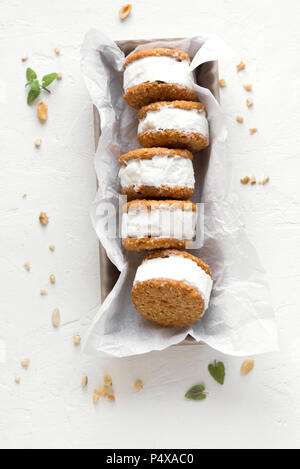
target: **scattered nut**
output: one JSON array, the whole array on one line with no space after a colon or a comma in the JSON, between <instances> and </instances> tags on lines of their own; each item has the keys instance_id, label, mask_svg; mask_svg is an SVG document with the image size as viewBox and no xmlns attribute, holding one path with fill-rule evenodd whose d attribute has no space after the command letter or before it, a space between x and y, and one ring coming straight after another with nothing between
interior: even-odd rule
<instances>
[{"instance_id":1,"label":"scattered nut","mask_svg":"<svg viewBox=\"0 0 300 469\"><path fill-rule=\"evenodd\" d=\"M52 324L55 328L59 327L61 319L60 310L57 308L56 307L53 311L52 316Z\"/></svg>"},{"instance_id":2,"label":"scattered nut","mask_svg":"<svg viewBox=\"0 0 300 469\"><path fill-rule=\"evenodd\" d=\"M108 387L112 386L112 379L110 375L106 374L104 374L104 384L107 388Z\"/></svg>"},{"instance_id":3,"label":"scattered nut","mask_svg":"<svg viewBox=\"0 0 300 469\"><path fill-rule=\"evenodd\" d=\"M246 102L248 108L253 106L253 101L251 99L247 99Z\"/></svg>"},{"instance_id":4,"label":"scattered nut","mask_svg":"<svg viewBox=\"0 0 300 469\"><path fill-rule=\"evenodd\" d=\"M51 274L50 277L50 282L51 284L55 284L56 282L56 278L54 274Z\"/></svg>"},{"instance_id":5,"label":"scattered nut","mask_svg":"<svg viewBox=\"0 0 300 469\"><path fill-rule=\"evenodd\" d=\"M219 85L222 89L223 88L227 86L226 83L225 79L223 78L219 80Z\"/></svg>"},{"instance_id":6,"label":"scattered nut","mask_svg":"<svg viewBox=\"0 0 300 469\"><path fill-rule=\"evenodd\" d=\"M62 73L58 73L57 80L62 80Z\"/></svg>"},{"instance_id":7,"label":"scattered nut","mask_svg":"<svg viewBox=\"0 0 300 469\"><path fill-rule=\"evenodd\" d=\"M245 376L253 370L255 364L254 360L250 359L244 361L241 367L241 374Z\"/></svg>"},{"instance_id":8,"label":"scattered nut","mask_svg":"<svg viewBox=\"0 0 300 469\"><path fill-rule=\"evenodd\" d=\"M249 183L250 182L250 178L247 176L246 176L240 180L241 183L245 185Z\"/></svg>"},{"instance_id":9,"label":"scattered nut","mask_svg":"<svg viewBox=\"0 0 300 469\"><path fill-rule=\"evenodd\" d=\"M243 86L245 90L249 92L252 91L252 84L244 84Z\"/></svg>"},{"instance_id":10,"label":"scattered nut","mask_svg":"<svg viewBox=\"0 0 300 469\"><path fill-rule=\"evenodd\" d=\"M252 135L256 133L257 133L258 129L256 128L250 128L249 131L250 135Z\"/></svg>"},{"instance_id":11,"label":"scattered nut","mask_svg":"<svg viewBox=\"0 0 300 469\"><path fill-rule=\"evenodd\" d=\"M21 382L21 378L19 377L15 377L15 382L16 384L20 384Z\"/></svg>"},{"instance_id":12,"label":"scattered nut","mask_svg":"<svg viewBox=\"0 0 300 469\"><path fill-rule=\"evenodd\" d=\"M43 296L47 296L48 292L47 294L47 290L43 289L40 291L40 295Z\"/></svg>"},{"instance_id":13,"label":"scattered nut","mask_svg":"<svg viewBox=\"0 0 300 469\"><path fill-rule=\"evenodd\" d=\"M25 269L29 272L31 268L31 265L29 261L26 261L24 264Z\"/></svg>"},{"instance_id":14,"label":"scattered nut","mask_svg":"<svg viewBox=\"0 0 300 469\"><path fill-rule=\"evenodd\" d=\"M34 143L35 147L38 148L40 147L42 142L41 138L37 138Z\"/></svg>"},{"instance_id":15,"label":"scattered nut","mask_svg":"<svg viewBox=\"0 0 300 469\"><path fill-rule=\"evenodd\" d=\"M79 345L81 344L81 337L78 335L74 335L73 338L74 345L78 346Z\"/></svg>"},{"instance_id":16,"label":"scattered nut","mask_svg":"<svg viewBox=\"0 0 300 469\"><path fill-rule=\"evenodd\" d=\"M135 383L135 385L134 385L136 390L139 391L141 391L143 388L143 384L141 380L137 380Z\"/></svg>"},{"instance_id":17,"label":"scattered nut","mask_svg":"<svg viewBox=\"0 0 300 469\"><path fill-rule=\"evenodd\" d=\"M31 362L30 361L29 359L25 359L21 361L21 365L23 368L27 368L29 367Z\"/></svg>"},{"instance_id":18,"label":"scattered nut","mask_svg":"<svg viewBox=\"0 0 300 469\"><path fill-rule=\"evenodd\" d=\"M46 121L48 117L48 107L46 103L44 102L40 102L37 106L37 112L38 116L41 121Z\"/></svg>"},{"instance_id":19,"label":"scattered nut","mask_svg":"<svg viewBox=\"0 0 300 469\"><path fill-rule=\"evenodd\" d=\"M236 66L237 70L237 71L241 71L245 69L246 68L246 64L242 61Z\"/></svg>"},{"instance_id":20,"label":"scattered nut","mask_svg":"<svg viewBox=\"0 0 300 469\"><path fill-rule=\"evenodd\" d=\"M45 212L41 212L39 218L40 223L44 226L47 226L49 222L49 218Z\"/></svg>"},{"instance_id":21,"label":"scattered nut","mask_svg":"<svg viewBox=\"0 0 300 469\"><path fill-rule=\"evenodd\" d=\"M99 402L100 397L96 394L94 394L92 400L93 398L93 403L96 404Z\"/></svg>"},{"instance_id":22,"label":"scattered nut","mask_svg":"<svg viewBox=\"0 0 300 469\"><path fill-rule=\"evenodd\" d=\"M56 47L54 50L55 54L58 55L60 54L60 49Z\"/></svg>"},{"instance_id":23,"label":"scattered nut","mask_svg":"<svg viewBox=\"0 0 300 469\"><path fill-rule=\"evenodd\" d=\"M250 183L251 185L255 185L257 181L256 180L255 176L252 176L250 180Z\"/></svg>"},{"instance_id":24,"label":"scattered nut","mask_svg":"<svg viewBox=\"0 0 300 469\"><path fill-rule=\"evenodd\" d=\"M270 177L268 176L264 178L261 182L264 186L266 184L270 181Z\"/></svg>"},{"instance_id":25,"label":"scattered nut","mask_svg":"<svg viewBox=\"0 0 300 469\"><path fill-rule=\"evenodd\" d=\"M85 387L83 388L87 387L88 383L88 377L86 376L84 376L81 382L82 387Z\"/></svg>"},{"instance_id":26,"label":"scattered nut","mask_svg":"<svg viewBox=\"0 0 300 469\"><path fill-rule=\"evenodd\" d=\"M126 19L129 15L130 14L132 9L132 5L131 4L127 4L123 6L122 6L120 10L119 9L119 14L120 18L122 21Z\"/></svg>"},{"instance_id":27,"label":"scattered nut","mask_svg":"<svg viewBox=\"0 0 300 469\"><path fill-rule=\"evenodd\" d=\"M241 116L237 116L236 118L237 122L242 123L244 122L244 118Z\"/></svg>"},{"instance_id":28,"label":"scattered nut","mask_svg":"<svg viewBox=\"0 0 300 469\"><path fill-rule=\"evenodd\" d=\"M28 60L28 56L23 56L21 60L23 61L21 62L26 62Z\"/></svg>"},{"instance_id":29,"label":"scattered nut","mask_svg":"<svg viewBox=\"0 0 300 469\"><path fill-rule=\"evenodd\" d=\"M56 251L55 250L55 246L53 245L49 245L49 250L52 252Z\"/></svg>"}]
</instances>

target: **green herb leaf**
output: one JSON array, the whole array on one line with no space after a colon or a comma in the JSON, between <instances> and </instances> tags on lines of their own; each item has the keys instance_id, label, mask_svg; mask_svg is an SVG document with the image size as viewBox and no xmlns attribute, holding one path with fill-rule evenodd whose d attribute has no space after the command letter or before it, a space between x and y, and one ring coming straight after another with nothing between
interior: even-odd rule
<instances>
[{"instance_id":1,"label":"green herb leaf","mask_svg":"<svg viewBox=\"0 0 300 469\"><path fill-rule=\"evenodd\" d=\"M222 385L224 384L225 376L225 367L223 362L215 362L214 364L210 364L208 367L209 372L214 379L220 384Z\"/></svg>"},{"instance_id":2,"label":"green herb leaf","mask_svg":"<svg viewBox=\"0 0 300 469\"><path fill-rule=\"evenodd\" d=\"M35 91L39 91L41 90L41 86L38 80L35 80L31 82L30 85L31 90Z\"/></svg>"},{"instance_id":3,"label":"green herb leaf","mask_svg":"<svg viewBox=\"0 0 300 469\"><path fill-rule=\"evenodd\" d=\"M27 103L30 104L35 101L40 94L41 93L41 89L39 88L38 90L32 89L29 91L27 99Z\"/></svg>"},{"instance_id":4,"label":"green herb leaf","mask_svg":"<svg viewBox=\"0 0 300 469\"><path fill-rule=\"evenodd\" d=\"M186 392L185 397L185 398L198 401L206 399L205 386L201 384L198 384L193 386Z\"/></svg>"},{"instance_id":5,"label":"green herb leaf","mask_svg":"<svg viewBox=\"0 0 300 469\"><path fill-rule=\"evenodd\" d=\"M37 75L35 71L30 68L27 68L26 73L26 78L29 83L36 79L37 77Z\"/></svg>"},{"instance_id":6,"label":"green herb leaf","mask_svg":"<svg viewBox=\"0 0 300 469\"><path fill-rule=\"evenodd\" d=\"M42 86L45 87L50 85L53 81L57 79L58 75L57 73L50 73L52 74L45 75L42 79Z\"/></svg>"}]
</instances>

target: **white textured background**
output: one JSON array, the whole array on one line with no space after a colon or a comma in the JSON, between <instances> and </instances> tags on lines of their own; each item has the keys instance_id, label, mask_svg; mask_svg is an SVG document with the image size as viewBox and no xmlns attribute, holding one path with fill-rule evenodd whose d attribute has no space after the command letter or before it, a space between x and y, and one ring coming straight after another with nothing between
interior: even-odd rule
<instances>
[{"instance_id":1,"label":"white textured background","mask_svg":"<svg viewBox=\"0 0 300 469\"><path fill-rule=\"evenodd\" d=\"M300 2L289 0L283 4L278 0L212 0L208 2L187 0L134 0L132 17L122 24L117 11L123 2L119 0L53 0L47 3L36 0L0 0L0 332L0 448L33 448L196 447L209 448L300 447L300 261L299 158L300 90L299 86ZM79 70L79 53L84 34L93 26L116 39L190 36L205 32L216 33L224 38L247 64L247 70L237 75L234 63L223 65L221 72L229 85L221 93L229 130L228 157L232 159L237 190L244 208L250 237L256 245L270 278L280 337L280 352L256 358L256 369L247 378L241 378L239 371L241 360L224 357L207 348L182 348L132 359L96 361L82 356L72 343L73 333L84 334L82 317L98 305L100 296L97 241L89 220L89 207L95 193L92 108ZM50 97L44 96L49 106L49 119L44 126L38 122L34 109L25 103L24 76L27 65L42 74L60 70L64 77ZM91 401L93 387L101 384L103 370L112 373L117 400L115 404L101 401L96 408ZM222 358L228 370L225 387L221 387L208 376L207 364L215 358ZM204 381L210 394L206 402L185 402L183 395L189 385ZM253 174L259 177L270 175L270 186L246 187L239 183L240 177ZM245 105L246 94L241 87L245 80L253 83L254 109L248 110ZM59 306L62 316L62 326L58 331L51 327L51 311ZM45 210L51 219L46 230L39 225L38 215ZM139 395L133 390L133 383L138 377L144 381L145 389ZM20 361L27 356L33 362L28 372L20 368ZM79 382L86 373L89 377L89 388L83 391ZM57 285L49 285L49 273L56 273ZM248 127L258 127L259 134L249 137ZM234 121L238 113L246 118L242 126ZM33 143L38 136L44 140L38 151ZM32 265L31 273L26 272L22 264L28 260ZM48 289L48 297L40 297L40 288ZM58 58L52 50L57 46L62 50ZM14 376L21 376L21 385L15 385ZM26 65L20 61L23 55L30 56ZM56 251L52 254L47 247L55 243Z\"/></svg>"}]
</instances>

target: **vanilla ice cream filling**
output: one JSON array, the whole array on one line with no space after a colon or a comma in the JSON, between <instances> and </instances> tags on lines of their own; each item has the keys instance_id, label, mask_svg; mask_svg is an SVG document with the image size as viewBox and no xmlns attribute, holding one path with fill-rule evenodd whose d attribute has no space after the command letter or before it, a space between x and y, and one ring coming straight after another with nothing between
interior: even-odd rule
<instances>
[{"instance_id":1,"label":"vanilla ice cream filling","mask_svg":"<svg viewBox=\"0 0 300 469\"><path fill-rule=\"evenodd\" d=\"M167 106L161 106L159 110L153 111L148 111L145 116L140 122L138 128L138 133L140 134L147 131L174 130L185 132L201 133L203 136L208 137L209 132L208 123L205 112L194 109L184 109Z\"/></svg>"},{"instance_id":2,"label":"vanilla ice cream filling","mask_svg":"<svg viewBox=\"0 0 300 469\"><path fill-rule=\"evenodd\" d=\"M138 267L133 285L152 279L170 279L182 282L196 289L200 293L205 304L205 309L208 308L213 282L212 278L195 262L192 260L179 255L171 255L165 258L159 257L146 260Z\"/></svg>"},{"instance_id":3,"label":"vanilla ice cream filling","mask_svg":"<svg viewBox=\"0 0 300 469\"><path fill-rule=\"evenodd\" d=\"M119 172L120 181L122 188L126 188L132 186L138 187L143 186L159 187L165 185L172 187L185 187L193 189L195 184L193 165L191 160L177 155L169 157L166 155L156 155L150 159L132 159L127 162L125 166L122 166Z\"/></svg>"},{"instance_id":4,"label":"vanilla ice cream filling","mask_svg":"<svg viewBox=\"0 0 300 469\"><path fill-rule=\"evenodd\" d=\"M173 209L166 205L166 208L160 208L148 210L145 206L139 205L139 208L131 208L128 212L123 214L122 223L122 238L169 238L181 240L193 240L196 233L197 212L191 210Z\"/></svg>"},{"instance_id":5,"label":"vanilla ice cream filling","mask_svg":"<svg viewBox=\"0 0 300 469\"><path fill-rule=\"evenodd\" d=\"M130 88L146 82L152 82L159 81L169 83L174 83L191 88L193 88L193 74L190 70L189 62L185 60L179 61L174 57L162 56L150 56L148 57L143 57L128 64L124 72L124 87L125 91Z\"/></svg>"}]
</instances>

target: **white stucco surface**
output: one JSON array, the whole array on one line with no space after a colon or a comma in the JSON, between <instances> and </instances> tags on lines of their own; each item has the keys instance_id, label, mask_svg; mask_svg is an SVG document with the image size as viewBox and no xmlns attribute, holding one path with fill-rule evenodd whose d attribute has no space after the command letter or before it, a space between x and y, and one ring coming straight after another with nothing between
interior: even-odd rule
<instances>
[{"instance_id":1,"label":"white stucco surface","mask_svg":"<svg viewBox=\"0 0 300 469\"><path fill-rule=\"evenodd\" d=\"M229 448L300 447L300 269L299 150L300 96L299 85L300 3L294 0L283 3L278 0L212 0L208 2L169 0L134 0L132 16L121 24L118 15L121 0L56 0L46 3L35 0L0 0L0 381L0 448L7 448L183 448ZM192 36L204 31L221 35L247 65L246 71L236 74L235 62L220 66L228 85L221 93L229 133L228 156L233 161L233 175L244 211L250 238L256 246L269 276L278 323L280 352L255 358L256 366L252 374L242 378L239 371L242 360L223 356L206 347L179 348L130 359L96 361L80 354L80 347L75 348L72 341L73 334L84 334L84 328L100 301L98 251L98 243L89 219L89 208L96 190L93 162L93 120L91 104L80 73L79 52L84 35L92 26L117 39ZM49 120L43 125L39 124L34 108L26 106L24 85L26 66L36 69L40 75L58 70L64 76L50 96L44 96L49 106ZM95 407L92 403L93 388L101 384L104 370L112 374L116 396L116 403L101 402ZM215 359L223 359L228 376L223 388L208 376L207 364ZM183 397L188 386L203 381L210 395L205 402L187 402ZM258 177L271 176L267 186L241 186L240 177L253 174ZM56 306L61 310L62 326L55 331L51 324L51 313ZM255 103L250 111L245 105L246 93L241 85L245 82L253 83L253 92L248 94ZM42 228L37 219L42 210L51 218L48 227ZM144 391L138 394L132 385L138 377L144 381ZM20 360L29 357L31 367L26 371L20 367ZM89 376L89 388L82 390L80 384L83 375ZM43 138L40 150L33 147L36 137ZM53 272L57 278L57 285L50 285L49 276ZM237 114L244 115L244 125L234 121ZM258 127L257 135L249 136L249 127ZM25 261L31 261L31 271L27 272L23 266ZM46 297L39 296L42 288L49 290ZM28 63L20 61L23 55L29 55ZM55 243L56 252L50 252L48 246ZM56 46L62 51L58 57L53 51ZM21 384L15 384L15 376L21 376Z\"/></svg>"}]
</instances>

